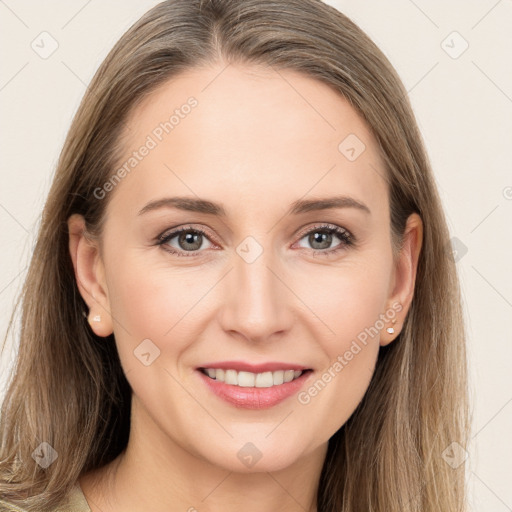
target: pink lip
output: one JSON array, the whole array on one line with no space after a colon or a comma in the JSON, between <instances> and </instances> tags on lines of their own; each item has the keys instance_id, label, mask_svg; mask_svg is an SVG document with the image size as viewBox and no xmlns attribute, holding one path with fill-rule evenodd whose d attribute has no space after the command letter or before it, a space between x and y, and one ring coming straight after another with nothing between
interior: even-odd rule
<instances>
[{"instance_id":1,"label":"pink lip","mask_svg":"<svg viewBox=\"0 0 512 512\"><path fill-rule=\"evenodd\" d=\"M211 391L219 397L235 406L239 408L254 409L266 409L275 406L287 398L297 393L313 372L311 371L304 372L299 378L295 379L290 382L279 385L266 388L246 387L231 385L213 379L198 369L199 375ZM232 365L227 368L235 369Z\"/></svg>"},{"instance_id":2,"label":"pink lip","mask_svg":"<svg viewBox=\"0 0 512 512\"><path fill-rule=\"evenodd\" d=\"M237 371L245 371L253 373L261 373L269 371L290 370L305 370L309 368L299 365L282 362L271 362L259 364L254 364L241 361L222 361L202 364L200 368L204 368L225 369L223 370L233 369Z\"/></svg>"}]
</instances>

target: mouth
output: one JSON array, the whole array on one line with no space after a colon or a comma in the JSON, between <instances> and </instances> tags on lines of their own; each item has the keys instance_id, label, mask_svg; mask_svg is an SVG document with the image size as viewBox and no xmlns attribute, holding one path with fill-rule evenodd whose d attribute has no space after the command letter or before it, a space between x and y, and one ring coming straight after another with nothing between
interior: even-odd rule
<instances>
[{"instance_id":1,"label":"mouth","mask_svg":"<svg viewBox=\"0 0 512 512\"><path fill-rule=\"evenodd\" d=\"M258 372L242 370L227 367L223 368L207 365L209 366L197 368L198 374L208 389L225 402L238 408L247 409L268 409L282 402L299 392L312 375L313 370L306 368L285 368Z\"/></svg>"},{"instance_id":2,"label":"mouth","mask_svg":"<svg viewBox=\"0 0 512 512\"><path fill-rule=\"evenodd\" d=\"M234 386L250 388L267 388L282 385L293 381L297 379L307 372L311 372L311 369L299 370L290 369L286 370L268 371L257 373L246 371L238 371L234 369L210 368L199 368L199 371L213 380Z\"/></svg>"}]
</instances>

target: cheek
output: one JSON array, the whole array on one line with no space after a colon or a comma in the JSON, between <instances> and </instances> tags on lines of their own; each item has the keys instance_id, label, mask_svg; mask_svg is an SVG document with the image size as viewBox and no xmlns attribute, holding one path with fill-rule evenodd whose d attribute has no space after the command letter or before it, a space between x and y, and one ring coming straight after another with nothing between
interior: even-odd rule
<instances>
[{"instance_id":1,"label":"cheek","mask_svg":"<svg viewBox=\"0 0 512 512\"><path fill-rule=\"evenodd\" d=\"M161 363L168 351L168 340L172 340L173 353L179 349L172 337L172 328L186 312L185 307L189 291L187 287L182 286L179 279L164 278L165 270L150 268L147 257L131 255L123 258L118 257L112 260L107 268L108 276L109 300L118 351L126 374L133 369L139 370L131 375L132 380L141 370L141 361L136 359L138 347L143 354L151 352L150 358ZM150 368L145 368L144 372L148 376Z\"/></svg>"},{"instance_id":2,"label":"cheek","mask_svg":"<svg viewBox=\"0 0 512 512\"><path fill-rule=\"evenodd\" d=\"M124 260L117 260L111 267L112 279L109 279L109 298L112 312L119 324L124 325L134 338L138 336L161 338L183 319L192 306L196 303L205 292L205 281L197 272L176 270L160 261L155 264L149 255L136 255Z\"/></svg>"},{"instance_id":3,"label":"cheek","mask_svg":"<svg viewBox=\"0 0 512 512\"><path fill-rule=\"evenodd\" d=\"M359 260L347 258L346 263L337 268L315 268L301 274L305 276L294 280L294 290L315 315L321 328L316 333L331 361L347 350L354 339L366 340L370 344L378 344L379 338L377 331L381 331L384 326L381 318L385 311L385 306L388 295L390 265L386 259L374 260L367 258Z\"/></svg>"},{"instance_id":4,"label":"cheek","mask_svg":"<svg viewBox=\"0 0 512 512\"><path fill-rule=\"evenodd\" d=\"M201 281L198 272L178 273L160 263L149 263L150 257L136 255L123 260L117 259L110 267L109 296L117 348L124 372L134 392L148 410L155 412L161 408L162 403L171 404L187 403L191 399L173 377L185 377L179 366L182 354L187 348L191 340L197 337L190 327L200 326L197 320L201 305L200 299L207 291L205 280ZM172 409L172 413L176 418L179 414L179 409ZM159 416L155 413L154 420Z\"/></svg>"},{"instance_id":5,"label":"cheek","mask_svg":"<svg viewBox=\"0 0 512 512\"><path fill-rule=\"evenodd\" d=\"M390 262L384 259L367 260L363 263L357 263L348 268L348 259L346 267L326 272L321 270L309 276L304 286L297 289L308 305L318 316L321 326L315 333L325 357L325 363L318 373L315 380L297 397L300 404L316 416L325 418L325 428L327 432L333 433L348 420L364 396L373 375L379 350L380 334L385 327L385 308L389 280Z\"/></svg>"},{"instance_id":6,"label":"cheek","mask_svg":"<svg viewBox=\"0 0 512 512\"><path fill-rule=\"evenodd\" d=\"M128 257L111 262L109 284L109 297L112 314L115 319L114 328L116 343L123 368L136 394L144 395L148 390L161 389L162 380L173 389L175 396L179 396L180 389L169 375L161 371L165 368L172 374L183 379L189 377L190 364L185 355L196 340L200 338L202 330L212 317L216 306L224 302L212 292L219 278L216 272L197 267L181 268L174 267L164 258L155 258L150 255L133 253ZM136 356L149 353L150 366L144 366L144 360Z\"/></svg>"},{"instance_id":7,"label":"cheek","mask_svg":"<svg viewBox=\"0 0 512 512\"><path fill-rule=\"evenodd\" d=\"M329 294L328 300L323 297L322 321L335 333L318 337L325 363L311 382L297 397L301 409L307 414L322 418L322 432L328 437L334 434L351 416L365 395L374 372L379 349L380 331L385 326L379 317L383 312L383 294L376 293L375 282L369 284L366 279L339 279L337 291Z\"/></svg>"},{"instance_id":8,"label":"cheek","mask_svg":"<svg viewBox=\"0 0 512 512\"><path fill-rule=\"evenodd\" d=\"M298 394L297 399L304 414L310 417L322 418L322 435L325 439L330 437L349 420L365 395L372 377L378 353L378 345L365 345L358 343L353 343L346 351L342 352L311 381L310 385Z\"/></svg>"}]
</instances>

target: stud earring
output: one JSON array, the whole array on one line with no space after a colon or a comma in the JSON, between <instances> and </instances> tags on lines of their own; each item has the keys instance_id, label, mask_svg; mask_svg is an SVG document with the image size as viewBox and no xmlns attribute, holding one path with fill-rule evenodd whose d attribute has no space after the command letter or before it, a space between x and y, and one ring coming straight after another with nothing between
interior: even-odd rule
<instances>
[{"instance_id":1,"label":"stud earring","mask_svg":"<svg viewBox=\"0 0 512 512\"><path fill-rule=\"evenodd\" d=\"M395 331L393 325L392 327L389 327L385 330L390 334L394 334ZM395 324L396 323L396 319L393 319L392 322L392 324Z\"/></svg>"},{"instance_id":2,"label":"stud earring","mask_svg":"<svg viewBox=\"0 0 512 512\"><path fill-rule=\"evenodd\" d=\"M101 322L101 315L97 314L99 315L95 315L92 319L93 322ZM89 318L89 323L91 323L91 321Z\"/></svg>"}]
</instances>

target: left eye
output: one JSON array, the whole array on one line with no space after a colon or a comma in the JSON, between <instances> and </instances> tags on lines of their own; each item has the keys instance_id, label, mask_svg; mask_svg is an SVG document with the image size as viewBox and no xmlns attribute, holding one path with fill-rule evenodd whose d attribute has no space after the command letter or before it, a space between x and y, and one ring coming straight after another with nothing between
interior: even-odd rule
<instances>
[{"instance_id":1,"label":"left eye","mask_svg":"<svg viewBox=\"0 0 512 512\"><path fill-rule=\"evenodd\" d=\"M316 227L305 234L301 239L302 240L306 239L310 246L309 248L313 250L318 250L324 252L328 252L336 250L344 246L348 246L352 244L352 238L349 232L339 227L331 227L328 226L324 227ZM337 238L342 241L333 248L331 244Z\"/></svg>"}]
</instances>

